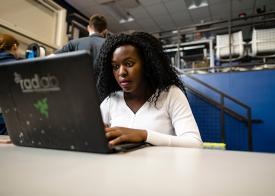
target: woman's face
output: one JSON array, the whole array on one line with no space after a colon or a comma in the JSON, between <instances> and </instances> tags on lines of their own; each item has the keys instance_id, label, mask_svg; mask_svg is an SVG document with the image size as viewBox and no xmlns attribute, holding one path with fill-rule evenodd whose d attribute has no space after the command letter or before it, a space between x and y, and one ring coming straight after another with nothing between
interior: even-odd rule
<instances>
[{"instance_id":1,"label":"woman's face","mask_svg":"<svg viewBox=\"0 0 275 196\"><path fill-rule=\"evenodd\" d=\"M12 53L17 59L19 57L18 46L19 45L13 44L12 49L11 47L10 53Z\"/></svg>"},{"instance_id":2,"label":"woman's face","mask_svg":"<svg viewBox=\"0 0 275 196\"><path fill-rule=\"evenodd\" d=\"M124 92L136 94L144 93L145 85L144 87L143 70L143 65L142 61L138 52L138 49L131 45L124 45L115 49L113 53L112 60L112 64L113 74L117 82Z\"/></svg>"}]
</instances>

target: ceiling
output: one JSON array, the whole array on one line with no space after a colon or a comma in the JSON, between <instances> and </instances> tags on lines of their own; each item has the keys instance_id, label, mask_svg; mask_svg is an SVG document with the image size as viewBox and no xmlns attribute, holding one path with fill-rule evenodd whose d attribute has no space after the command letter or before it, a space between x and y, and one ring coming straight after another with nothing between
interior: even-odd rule
<instances>
[{"instance_id":1,"label":"ceiling","mask_svg":"<svg viewBox=\"0 0 275 196\"><path fill-rule=\"evenodd\" d=\"M186 7L190 0L67 0L65 1L83 14L88 17L96 13L99 13L105 15L108 21L109 30L113 32L133 31L131 30L150 32L161 32L180 28L189 25L219 20L228 19L230 15L230 0L208 0L208 6L190 10ZM266 11L275 11L275 0L232 0L232 18L239 17L239 13L244 12L248 15L256 14L256 10L259 8L263 9L265 5ZM131 22L120 24L119 21L110 10L110 3L115 3L120 12L128 13L135 19Z\"/></svg>"}]
</instances>

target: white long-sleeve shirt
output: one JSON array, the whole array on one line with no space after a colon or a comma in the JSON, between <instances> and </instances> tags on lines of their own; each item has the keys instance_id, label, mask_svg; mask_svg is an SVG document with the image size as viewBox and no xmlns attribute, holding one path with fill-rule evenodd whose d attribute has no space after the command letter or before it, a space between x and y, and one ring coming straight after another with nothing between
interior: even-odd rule
<instances>
[{"instance_id":1,"label":"white long-sleeve shirt","mask_svg":"<svg viewBox=\"0 0 275 196\"><path fill-rule=\"evenodd\" d=\"M117 126L138 129L142 129L147 131L147 137L146 142L155 145L170 146L193 147L201 147L202 143L201 136L185 94L176 86L171 86L168 92L162 92L159 97L156 105L147 101L139 110L135 113L128 107L124 99L123 91L117 92L111 96L106 98L101 104L101 111L104 123L109 125L112 127Z\"/></svg>"}]
</instances>

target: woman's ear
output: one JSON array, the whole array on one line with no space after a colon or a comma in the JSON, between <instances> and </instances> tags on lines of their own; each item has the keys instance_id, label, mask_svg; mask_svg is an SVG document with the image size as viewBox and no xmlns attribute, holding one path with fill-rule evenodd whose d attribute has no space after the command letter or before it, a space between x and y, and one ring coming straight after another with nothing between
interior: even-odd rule
<instances>
[{"instance_id":1,"label":"woman's ear","mask_svg":"<svg viewBox=\"0 0 275 196\"><path fill-rule=\"evenodd\" d=\"M12 51L17 51L18 47L16 44L13 44L11 48Z\"/></svg>"}]
</instances>

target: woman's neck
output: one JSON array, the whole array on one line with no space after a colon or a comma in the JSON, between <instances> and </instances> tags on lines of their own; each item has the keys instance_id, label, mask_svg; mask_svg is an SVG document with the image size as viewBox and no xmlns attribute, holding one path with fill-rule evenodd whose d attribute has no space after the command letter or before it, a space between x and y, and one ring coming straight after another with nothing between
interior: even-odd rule
<instances>
[{"instance_id":1,"label":"woman's neck","mask_svg":"<svg viewBox=\"0 0 275 196\"><path fill-rule=\"evenodd\" d=\"M131 100L144 101L144 102L148 100L151 96L152 95L152 91L147 88L148 89L145 89L139 92L130 93L124 92L124 99L127 100Z\"/></svg>"},{"instance_id":2,"label":"woman's neck","mask_svg":"<svg viewBox=\"0 0 275 196\"><path fill-rule=\"evenodd\" d=\"M127 106L135 113L142 107L151 96L153 94L148 90L143 90L142 93L130 93L124 92L124 99Z\"/></svg>"}]
</instances>

